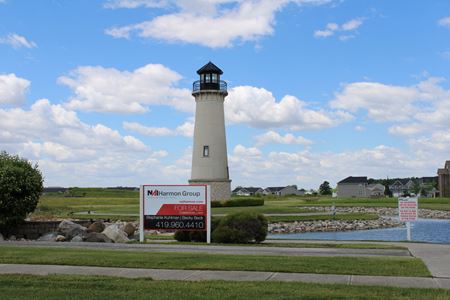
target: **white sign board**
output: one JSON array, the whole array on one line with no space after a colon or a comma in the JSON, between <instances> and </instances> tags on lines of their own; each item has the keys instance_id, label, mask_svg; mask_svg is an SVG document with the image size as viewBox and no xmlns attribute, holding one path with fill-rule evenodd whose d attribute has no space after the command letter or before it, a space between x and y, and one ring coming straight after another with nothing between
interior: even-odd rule
<instances>
[{"instance_id":1,"label":"white sign board","mask_svg":"<svg viewBox=\"0 0 450 300\"><path fill-rule=\"evenodd\" d=\"M140 215L141 241L144 241L144 230L178 230L201 231L207 231L207 241L210 242L210 221L211 217L210 208L210 191L209 186L205 185L142 185L140 193Z\"/></svg>"},{"instance_id":2,"label":"white sign board","mask_svg":"<svg viewBox=\"0 0 450 300\"><path fill-rule=\"evenodd\" d=\"M408 197L404 198L398 198L399 204L398 208L399 210L399 217L400 221L413 221L417 220L418 216L418 198L416 197Z\"/></svg>"}]
</instances>

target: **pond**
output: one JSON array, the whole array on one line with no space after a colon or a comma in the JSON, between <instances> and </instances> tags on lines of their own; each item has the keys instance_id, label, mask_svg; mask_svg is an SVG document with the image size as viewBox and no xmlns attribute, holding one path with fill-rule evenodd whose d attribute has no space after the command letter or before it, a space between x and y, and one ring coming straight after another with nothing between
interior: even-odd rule
<instances>
[{"instance_id":1,"label":"pond","mask_svg":"<svg viewBox=\"0 0 450 300\"><path fill-rule=\"evenodd\" d=\"M380 229L331 232L315 232L301 233L277 234L269 235L268 238L275 239L317 240L341 240L392 241L407 241L407 233L406 226L401 227ZM450 244L450 220L424 219L420 219L411 223L411 240L419 242L440 243Z\"/></svg>"}]
</instances>

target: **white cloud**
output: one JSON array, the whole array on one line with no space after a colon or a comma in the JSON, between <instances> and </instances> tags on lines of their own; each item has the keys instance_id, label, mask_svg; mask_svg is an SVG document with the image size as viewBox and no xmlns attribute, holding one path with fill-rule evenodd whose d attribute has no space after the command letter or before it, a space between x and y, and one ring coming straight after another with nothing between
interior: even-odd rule
<instances>
[{"instance_id":1,"label":"white cloud","mask_svg":"<svg viewBox=\"0 0 450 300\"><path fill-rule=\"evenodd\" d=\"M5 44L11 46L16 49L21 48L35 48L38 46L35 42L27 40L24 36L19 35L15 33L11 33L4 37L0 37L0 44Z\"/></svg>"},{"instance_id":2,"label":"white cloud","mask_svg":"<svg viewBox=\"0 0 450 300\"><path fill-rule=\"evenodd\" d=\"M28 91L30 85L30 81L16 76L15 74L11 73L12 74L0 75L0 104L15 104L15 105L24 103L26 99L26 95Z\"/></svg>"},{"instance_id":3,"label":"white cloud","mask_svg":"<svg viewBox=\"0 0 450 300\"><path fill-rule=\"evenodd\" d=\"M142 113L148 111L150 105L168 105L182 111L192 112L194 107L194 102L190 94L190 90L177 88L175 85L181 78L179 74L160 64L149 64L131 72L127 71L122 71L112 68L108 68L89 66L79 67L71 72L68 76L63 76L58 79L58 82L71 88L74 94L69 100L67 106L72 109L77 109L89 111L106 112L133 113Z\"/></svg>"},{"instance_id":4,"label":"white cloud","mask_svg":"<svg viewBox=\"0 0 450 300\"><path fill-rule=\"evenodd\" d=\"M356 18L348 21L340 25L336 23L329 23L326 25L326 29L322 30L318 30L314 31L314 37L319 38L326 38L332 36L336 33L343 32L353 31L360 27L363 23L364 19L362 18ZM344 41L346 41L355 37L355 35L353 34L344 34L339 36L339 40Z\"/></svg>"},{"instance_id":5,"label":"white cloud","mask_svg":"<svg viewBox=\"0 0 450 300\"><path fill-rule=\"evenodd\" d=\"M359 132L362 132L366 130L366 128L360 125L356 125L354 129Z\"/></svg>"},{"instance_id":6,"label":"white cloud","mask_svg":"<svg viewBox=\"0 0 450 300\"><path fill-rule=\"evenodd\" d=\"M154 8L163 7L167 5L169 1L161 0L108 0L104 3L104 7L113 9L120 8L136 8L142 6L150 8Z\"/></svg>"},{"instance_id":7,"label":"white cloud","mask_svg":"<svg viewBox=\"0 0 450 300\"><path fill-rule=\"evenodd\" d=\"M445 59L450 59L450 51L445 51L441 53L441 56Z\"/></svg>"},{"instance_id":8,"label":"white cloud","mask_svg":"<svg viewBox=\"0 0 450 300\"><path fill-rule=\"evenodd\" d=\"M256 136L255 139L257 143L258 146L261 146L265 144L275 143L278 144L292 144L309 145L313 144L313 142L301 136L297 136L297 137L292 134L288 133L283 136L278 133L274 131L269 131L261 135Z\"/></svg>"},{"instance_id":9,"label":"white cloud","mask_svg":"<svg viewBox=\"0 0 450 300\"><path fill-rule=\"evenodd\" d=\"M286 4L291 3L315 5L320 5L331 2L320 0L280 0L276 1L270 0L256 0L252 1L232 0L197 0L193 1L180 0L176 1L168 1L166 5L172 4L178 7L178 12L158 16L150 20L135 24L109 28L104 32L116 38L129 38L132 32L136 32L140 37L157 39L172 42L192 43L214 48L233 46L237 42L255 41L265 36L272 35L274 30L276 12L282 9ZM116 1L112 3L122 3L122 7L137 7L142 2L130 1ZM165 1L145 1L152 5L159 4L163 5Z\"/></svg>"},{"instance_id":10,"label":"white cloud","mask_svg":"<svg viewBox=\"0 0 450 300\"><path fill-rule=\"evenodd\" d=\"M228 121L234 123L243 123L255 127L267 128L286 127L293 130L312 129L318 129L332 127L349 120L351 117L349 114L340 112L330 112L308 108L308 104L292 96L288 95L283 97L279 103L270 92L263 88L259 88L248 86L239 86L230 90L228 98L225 102L225 115Z\"/></svg>"},{"instance_id":11,"label":"white cloud","mask_svg":"<svg viewBox=\"0 0 450 300\"><path fill-rule=\"evenodd\" d=\"M361 18L355 18L357 19L353 19L341 25L341 29L345 31L349 31L354 30L361 26L363 23L363 19Z\"/></svg>"},{"instance_id":12,"label":"white cloud","mask_svg":"<svg viewBox=\"0 0 450 300\"><path fill-rule=\"evenodd\" d=\"M101 124L90 125L81 121L75 112L68 109L61 105L52 104L46 99L37 100L28 110L20 108L0 109L0 149L11 153L20 155L37 162L44 175L46 185L80 185L103 186L126 185L137 186L144 183L143 177L155 183L170 182L181 182L185 181L183 170L182 175L174 175L161 160L168 156L168 152L162 149L155 151L138 139L129 135L121 135L118 131ZM170 169L176 168L179 164L173 164Z\"/></svg>"},{"instance_id":13,"label":"white cloud","mask_svg":"<svg viewBox=\"0 0 450 300\"><path fill-rule=\"evenodd\" d=\"M450 15L449 17L445 17L439 20L438 19L438 24L441 26L446 27L450 29Z\"/></svg>"},{"instance_id":14,"label":"white cloud","mask_svg":"<svg viewBox=\"0 0 450 300\"><path fill-rule=\"evenodd\" d=\"M439 145L440 152L436 155L436 151L423 151L418 148L411 151L403 151L399 149L382 145L367 149L361 149L344 152L320 152L307 150L296 152L273 151L267 154L253 155L244 155L250 151L245 146L239 145L240 151L234 151L229 158L231 177L236 185L273 186L295 184L299 187L316 188L325 180L329 181L334 187L338 181L348 176L366 176L374 178L424 176L433 176L438 168L443 162L450 149L450 139L446 139L446 145ZM253 152L258 153L258 149L254 147ZM425 141L430 144L434 144L430 141Z\"/></svg>"},{"instance_id":15,"label":"white cloud","mask_svg":"<svg viewBox=\"0 0 450 300\"><path fill-rule=\"evenodd\" d=\"M194 124L192 120L189 120L181 125L174 129L170 129L166 127L151 127L147 126L134 122L123 122L123 128L127 130L133 131L147 136L181 136L192 137L194 130Z\"/></svg>"},{"instance_id":16,"label":"white cloud","mask_svg":"<svg viewBox=\"0 0 450 300\"><path fill-rule=\"evenodd\" d=\"M377 121L399 121L406 120L418 110L411 104L420 99L421 93L416 86L409 87L395 86L372 82L354 82L356 83L346 84L340 92L336 94L335 99L330 103L333 108L348 110L354 112L363 109L367 110L369 117Z\"/></svg>"}]
</instances>

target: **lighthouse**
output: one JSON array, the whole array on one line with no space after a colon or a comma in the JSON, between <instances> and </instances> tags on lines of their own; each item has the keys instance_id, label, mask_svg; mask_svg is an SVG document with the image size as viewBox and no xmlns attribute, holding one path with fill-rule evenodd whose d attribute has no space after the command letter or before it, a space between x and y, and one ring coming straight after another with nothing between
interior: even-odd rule
<instances>
[{"instance_id":1,"label":"lighthouse","mask_svg":"<svg viewBox=\"0 0 450 300\"><path fill-rule=\"evenodd\" d=\"M197 71L201 79L194 82L192 94L195 99L196 105L194 134L191 175L190 184L207 184L211 186L211 200L226 200L230 198L231 194L231 181L229 178L224 113L224 102L227 95L227 83L219 79L224 72L211 62L209 62Z\"/></svg>"}]
</instances>

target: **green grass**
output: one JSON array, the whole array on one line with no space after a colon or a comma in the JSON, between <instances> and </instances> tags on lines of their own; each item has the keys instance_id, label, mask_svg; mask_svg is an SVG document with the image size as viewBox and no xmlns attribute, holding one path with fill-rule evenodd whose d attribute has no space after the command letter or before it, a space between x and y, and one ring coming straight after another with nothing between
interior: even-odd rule
<instances>
[{"instance_id":1,"label":"green grass","mask_svg":"<svg viewBox=\"0 0 450 300\"><path fill-rule=\"evenodd\" d=\"M136 220L139 212L139 196L137 191L133 191L112 189L88 188L77 188L76 193L86 194L85 197L68 198L58 194L50 194L42 196L38 205L38 209L33 215L33 217L40 218L50 218L54 217L63 218L69 217L84 218L92 218L93 216L72 215L73 213L80 212L84 212L90 210L100 214L97 218L103 218ZM252 212L268 214L280 214L314 212L306 208L309 206L331 206L334 204L338 207L360 206L367 207L398 207L397 199L393 198L366 199L354 198L340 198L301 196L290 196L280 197L268 196L261 198L265 200L264 206L250 207L221 207L212 209L212 214L228 214L238 212ZM445 210L450 210L450 198L419 198L419 208ZM137 216L125 216L122 214L134 214ZM235 199L241 199L244 197L239 197Z\"/></svg>"},{"instance_id":2,"label":"green grass","mask_svg":"<svg viewBox=\"0 0 450 300\"><path fill-rule=\"evenodd\" d=\"M344 221L351 220L377 220L379 217L375 214L351 213L348 214L338 214L334 217L330 215L324 215L302 216L267 216L268 220L272 223L279 222L285 222L306 221L329 220L334 220L332 219Z\"/></svg>"},{"instance_id":3,"label":"green grass","mask_svg":"<svg viewBox=\"0 0 450 300\"><path fill-rule=\"evenodd\" d=\"M395 276L408 276L417 277L431 276L421 259L405 257L318 257L296 256L250 255L232 255L197 253L164 253L110 250L31 247L0 247L0 263L36 264L76 265L93 266L143 268L172 269L223 270L258 271L340 274Z\"/></svg>"},{"instance_id":4,"label":"green grass","mask_svg":"<svg viewBox=\"0 0 450 300\"><path fill-rule=\"evenodd\" d=\"M295 299L344 299L351 300L356 299L395 300L420 299L444 300L450 298L450 291L441 289L424 289L371 286L351 286L339 284L324 284L277 282L245 282L201 281L197 282L185 281L155 281L148 279L133 279L98 276L51 275L47 276L17 275L0 275L0 294L2 298L14 300L19 299L49 300L72 299L126 299L138 299L179 300L190 299L207 300L211 299L220 300L245 300L252 299L267 300L278 299L282 300Z\"/></svg>"}]
</instances>

